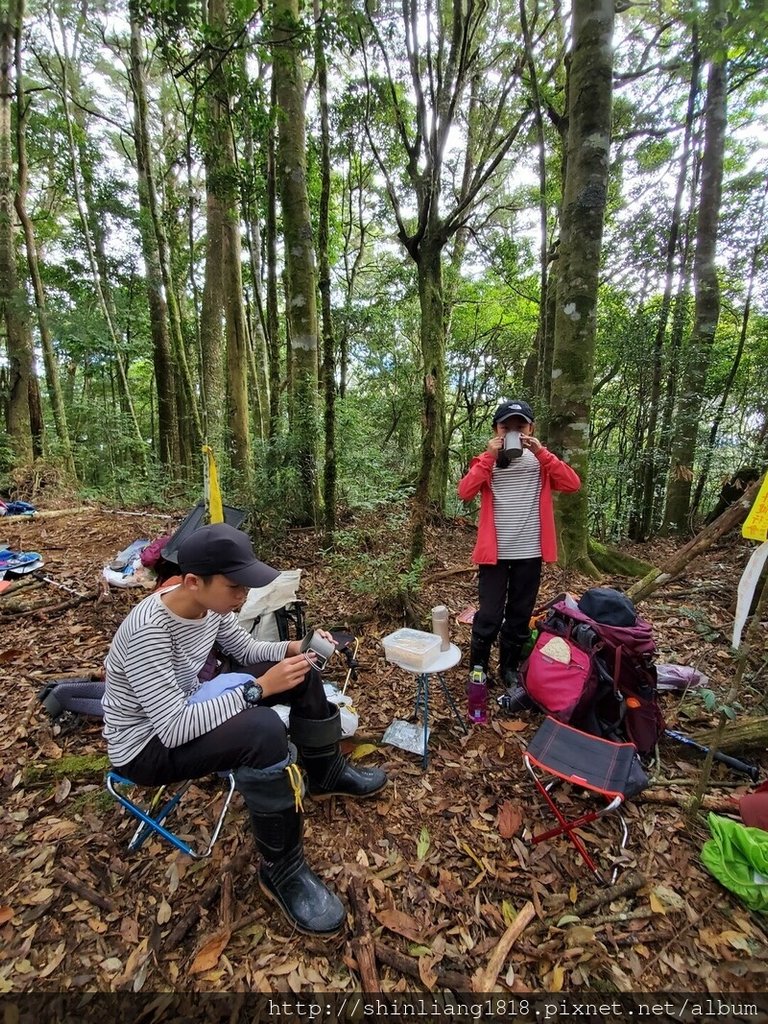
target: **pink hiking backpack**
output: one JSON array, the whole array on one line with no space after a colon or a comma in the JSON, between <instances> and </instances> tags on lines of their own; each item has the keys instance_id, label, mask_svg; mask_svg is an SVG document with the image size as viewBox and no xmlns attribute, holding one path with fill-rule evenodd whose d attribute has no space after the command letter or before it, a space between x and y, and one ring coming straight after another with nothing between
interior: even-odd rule
<instances>
[{"instance_id":1,"label":"pink hiking backpack","mask_svg":"<svg viewBox=\"0 0 768 1024\"><path fill-rule=\"evenodd\" d=\"M618 741L630 739L641 754L650 754L664 730L665 723L657 702L657 684L654 660L656 648L650 623L638 616L630 599L612 588L594 588L587 591L578 603L565 594L555 600L538 626L539 634L528 658L520 670L523 685L529 696L538 706L557 719L589 733Z\"/></svg>"}]
</instances>

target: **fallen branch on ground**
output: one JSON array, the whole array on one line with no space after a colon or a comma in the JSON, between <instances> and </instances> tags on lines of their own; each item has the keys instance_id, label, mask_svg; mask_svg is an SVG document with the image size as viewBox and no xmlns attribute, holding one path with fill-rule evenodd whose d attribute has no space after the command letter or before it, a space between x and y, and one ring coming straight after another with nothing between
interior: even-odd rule
<instances>
[{"instance_id":1,"label":"fallen branch on ground","mask_svg":"<svg viewBox=\"0 0 768 1024\"><path fill-rule=\"evenodd\" d=\"M617 884L606 889L602 889L596 894L577 903L571 912L577 916L582 917L592 910L606 902L612 902L619 898L630 895L647 885L647 880L640 872L631 872Z\"/></svg>"},{"instance_id":2,"label":"fallen branch on ground","mask_svg":"<svg viewBox=\"0 0 768 1024\"><path fill-rule=\"evenodd\" d=\"M440 573L431 574L422 581L425 583L430 583L459 575L473 573L477 571L477 567L473 564L439 572Z\"/></svg>"},{"instance_id":3,"label":"fallen branch on ground","mask_svg":"<svg viewBox=\"0 0 768 1024\"><path fill-rule=\"evenodd\" d=\"M15 525L23 521L34 521L40 519L51 519L66 516L71 516L83 514L89 512L102 514L107 510L85 506L69 509L47 510L17 515L10 515L3 518L7 522L11 522Z\"/></svg>"},{"instance_id":4,"label":"fallen branch on ground","mask_svg":"<svg viewBox=\"0 0 768 1024\"><path fill-rule=\"evenodd\" d=\"M164 952L167 954L172 952L179 946L193 926L197 923L203 910L210 906L217 897L221 888L222 880L226 873L240 871L251 859L251 855L242 851L223 865L220 872L220 877L216 878L203 892L171 931L164 943Z\"/></svg>"},{"instance_id":5,"label":"fallen branch on ground","mask_svg":"<svg viewBox=\"0 0 768 1024\"><path fill-rule=\"evenodd\" d=\"M117 909L115 905L111 900L92 889L77 879L61 868L55 868L53 872L53 876L56 880L70 889L75 893L101 909L108 913L114 913Z\"/></svg>"},{"instance_id":6,"label":"fallen branch on ground","mask_svg":"<svg viewBox=\"0 0 768 1024\"><path fill-rule=\"evenodd\" d=\"M477 971L473 977L473 992L489 993L493 991L499 974L514 944L535 917L536 913L533 903L527 901L520 910L499 941L494 950L485 969Z\"/></svg>"},{"instance_id":7,"label":"fallen branch on ground","mask_svg":"<svg viewBox=\"0 0 768 1024\"><path fill-rule=\"evenodd\" d=\"M417 961L410 957L376 940L374 944L376 957L382 963L393 968L401 973L418 981L422 980ZM471 981L467 976L458 972L443 968L438 965L432 969L437 977L437 985L443 988L447 988L455 993L466 993L472 990Z\"/></svg>"},{"instance_id":8,"label":"fallen branch on ground","mask_svg":"<svg viewBox=\"0 0 768 1024\"><path fill-rule=\"evenodd\" d=\"M648 790L632 798L635 802L650 803L675 806L685 809L693 797L687 795ZM719 799L715 797L704 797L701 806L704 810L722 814L733 814L738 813L738 806L735 801Z\"/></svg>"},{"instance_id":9,"label":"fallen branch on ground","mask_svg":"<svg viewBox=\"0 0 768 1024\"><path fill-rule=\"evenodd\" d=\"M382 991L376 964L374 941L371 932L371 925L367 902L362 881L358 876L354 875L349 879L348 894L353 911L355 936L351 942L351 946L358 965L358 971L363 992L377 993Z\"/></svg>"},{"instance_id":10,"label":"fallen branch on ground","mask_svg":"<svg viewBox=\"0 0 768 1024\"><path fill-rule=\"evenodd\" d=\"M715 520L675 553L663 569L654 569L645 577L628 589L628 595L636 604L650 595L680 573L685 566L709 548L721 537L746 518L762 481L760 480L752 484L737 501L730 506Z\"/></svg>"},{"instance_id":11,"label":"fallen branch on ground","mask_svg":"<svg viewBox=\"0 0 768 1024\"><path fill-rule=\"evenodd\" d=\"M41 617L59 613L78 606L88 600L96 600L97 594L92 592L57 604L38 606L17 611L7 610L0 618L0 623L7 620L29 616Z\"/></svg>"}]
</instances>

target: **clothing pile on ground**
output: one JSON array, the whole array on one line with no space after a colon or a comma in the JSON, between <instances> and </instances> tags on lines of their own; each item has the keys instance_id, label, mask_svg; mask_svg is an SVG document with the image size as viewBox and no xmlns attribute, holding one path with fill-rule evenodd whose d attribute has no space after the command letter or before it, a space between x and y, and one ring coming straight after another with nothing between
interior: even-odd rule
<instances>
[{"instance_id":1,"label":"clothing pile on ground","mask_svg":"<svg viewBox=\"0 0 768 1024\"><path fill-rule=\"evenodd\" d=\"M44 562L41 554L37 552L21 552L12 549L0 542L0 581L7 577L10 579L27 574L43 567Z\"/></svg>"},{"instance_id":2,"label":"clothing pile on ground","mask_svg":"<svg viewBox=\"0 0 768 1024\"><path fill-rule=\"evenodd\" d=\"M144 550L150 546L150 539L138 539L117 554L113 560L103 568L102 573L110 585L123 588L140 586L151 590L155 585L158 578L151 568L144 564L142 557Z\"/></svg>"},{"instance_id":3,"label":"clothing pile on ground","mask_svg":"<svg viewBox=\"0 0 768 1024\"><path fill-rule=\"evenodd\" d=\"M23 501L7 501L0 498L0 516L12 516L23 515L32 516L36 512L36 508L33 504Z\"/></svg>"}]
</instances>

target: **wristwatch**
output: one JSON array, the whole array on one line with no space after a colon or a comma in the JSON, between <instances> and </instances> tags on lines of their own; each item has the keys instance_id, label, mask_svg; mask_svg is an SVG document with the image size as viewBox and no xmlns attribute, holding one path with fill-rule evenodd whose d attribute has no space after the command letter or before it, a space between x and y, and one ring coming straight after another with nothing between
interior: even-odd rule
<instances>
[{"instance_id":1,"label":"wristwatch","mask_svg":"<svg viewBox=\"0 0 768 1024\"><path fill-rule=\"evenodd\" d=\"M247 707L253 707L258 706L263 698L263 688L256 680L251 680L243 686L243 695L245 703Z\"/></svg>"}]
</instances>

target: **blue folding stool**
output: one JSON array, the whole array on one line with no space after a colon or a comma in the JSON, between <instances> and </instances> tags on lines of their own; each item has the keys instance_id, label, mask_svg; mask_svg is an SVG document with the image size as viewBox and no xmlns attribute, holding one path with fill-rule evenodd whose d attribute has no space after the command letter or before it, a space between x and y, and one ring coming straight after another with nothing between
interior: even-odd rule
<instances>
[{"instance_id":1,"label":"blue folding stool","mask_svg":"<svg viewBox=\"0 0 768 1024\"><path fill-rule=\"evenodd\" d=\"M204 851L197 850L179 836L165 826L165 821L177 806L195 780L189 780L181 784L180 788L170 797L166 797L167 786L160 786L155 792L149 805L146 810L130 799L123 790L128 787L135 788L136 784L111 769L107 774L105 782L107 791L120 805L140 822L128 845L128 849L133 852L139 849L152 834L158 835L180 851L195 859L205 858L210 855L217 840L235 790L235 780L232 772L222 774L228 785L223 805L207 847Z\"/></svg>"}]
</instances>

